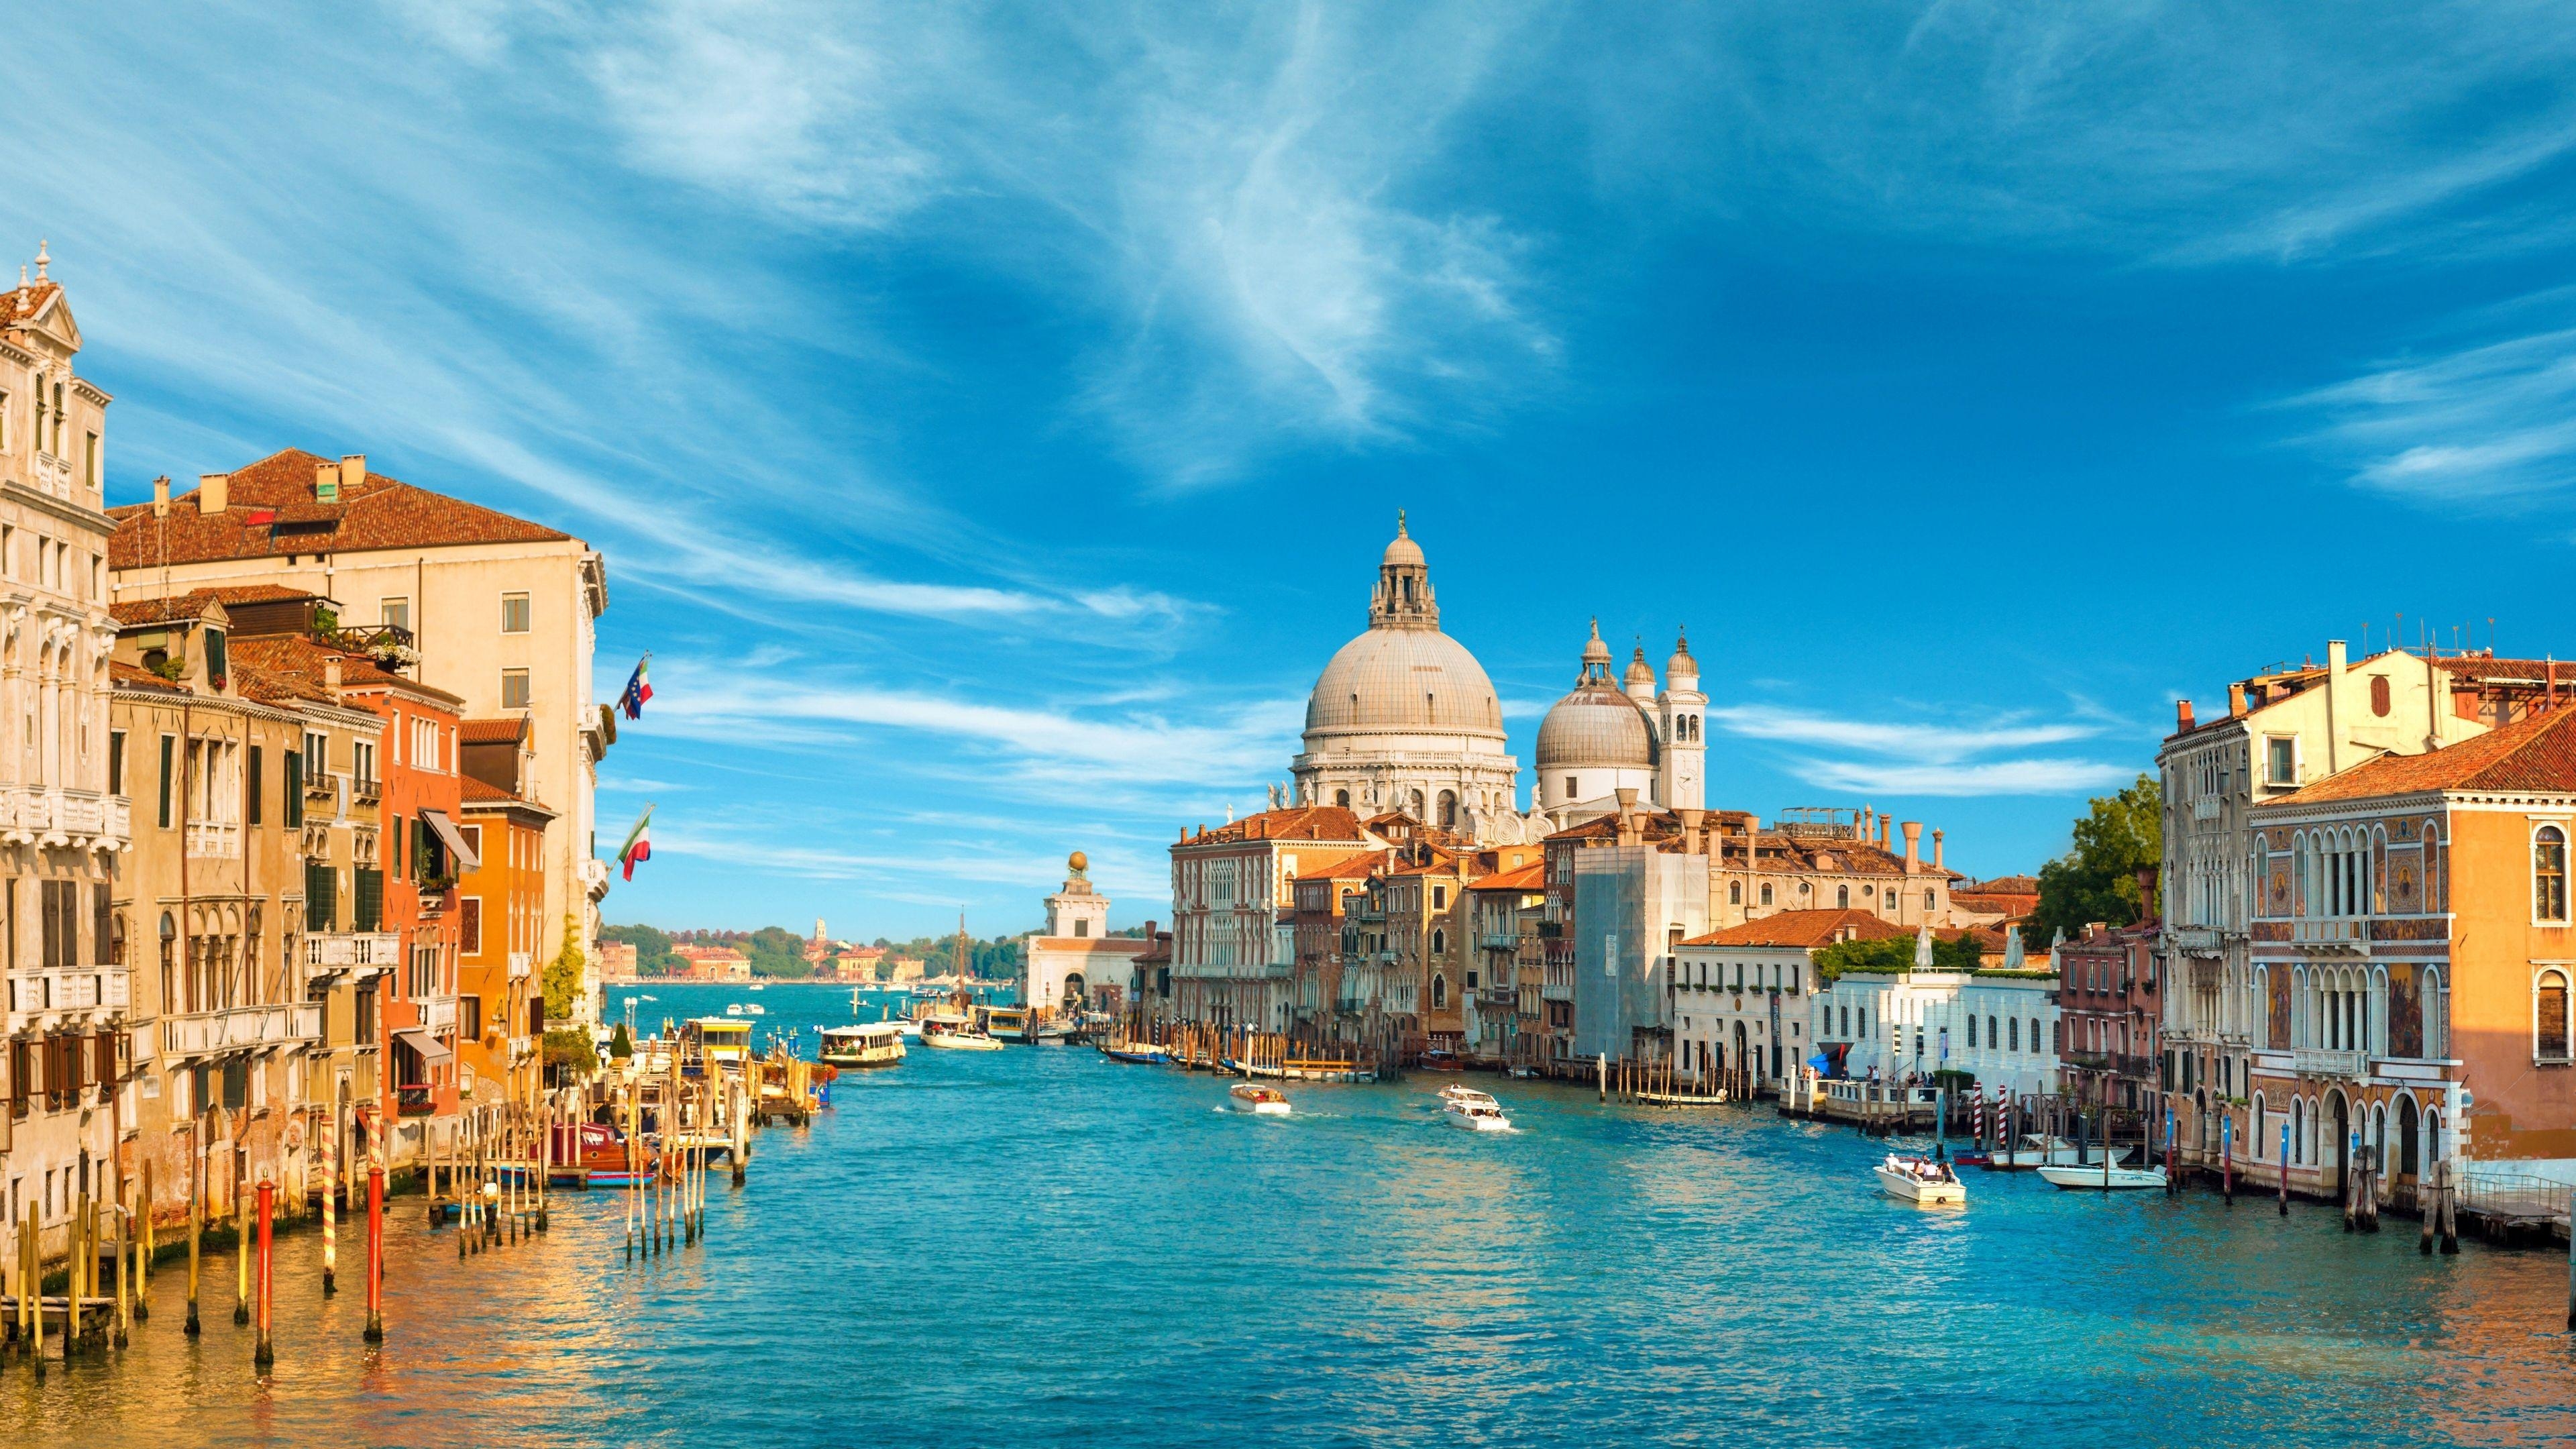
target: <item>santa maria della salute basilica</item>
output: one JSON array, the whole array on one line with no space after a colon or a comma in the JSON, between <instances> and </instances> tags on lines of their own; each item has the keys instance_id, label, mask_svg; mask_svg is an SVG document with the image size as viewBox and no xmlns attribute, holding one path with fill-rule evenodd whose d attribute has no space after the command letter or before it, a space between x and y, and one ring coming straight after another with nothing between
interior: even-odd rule
<instances>
[{"instance_id":1,"label":"santa maria della salute basilica","mask_svg":"<svg viewBox=\"0 0 2576 1449\"><path fill-rule=\"evenodd\" d=\"M1384 552L1368 609L1368 628L1337 651L1314 686L1288 792L1299 805L1345 807L1365 819L1394 811L1488 844L1528 844L1566 826L1616 812L1623 790L1639 805L1669 810L1704 807L1704 697L1686 641L1677 642L1660 689L1641 648L1616 678L1611 653L1594 626L1572 689L1552 706L1539 729L1531 810L1520 809L1518 761L1509 753L1500 702L1484 669L1467 649L1443 632L1425 555L1399 516L1397 533Z\"/></svg>"}]
</instances>

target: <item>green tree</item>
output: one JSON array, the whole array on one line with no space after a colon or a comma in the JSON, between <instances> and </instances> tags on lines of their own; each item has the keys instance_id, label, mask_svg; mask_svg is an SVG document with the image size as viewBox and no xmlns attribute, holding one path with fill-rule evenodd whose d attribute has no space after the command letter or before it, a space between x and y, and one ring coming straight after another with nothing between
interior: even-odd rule
<instances>
[{"instance_id":1,"label":"green tree","mask_svg":"<svg viewBox=\"0 0 2576 1449\"><path fill-rule=\"evenodd\" d=\"M2039 903L2026 936L2027 945L2041 949L2060 930L2070 939L2080 936L2087 923L2100 922L2115 926L2134 924L2143 914L2136 872L2161 861L2161 788L2155 779L2142 773L2132 785L2114 795L2093 798L2087 815L2073 822L2073 848L2064 856L2045 865L2039 875Z\"/></svg>"},{"instance_id":2,"label":"green tree","mask_svg":"<svg viewBox=\"0 0 2576 1449\"><path fill-rule=\"evenodd\" d=\"M548 1019L553 1020L571 1019L574 999L581 989L585 958L578 936L577 917L567 914L561 947L557 955L543 967L542 983Z\"/></svg>"}]
</instances>

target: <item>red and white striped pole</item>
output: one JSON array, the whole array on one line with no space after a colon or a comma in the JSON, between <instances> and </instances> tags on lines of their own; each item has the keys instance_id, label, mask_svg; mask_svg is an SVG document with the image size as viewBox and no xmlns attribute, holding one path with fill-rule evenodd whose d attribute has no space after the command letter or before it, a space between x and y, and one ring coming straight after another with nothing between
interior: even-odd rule
<instances>
[{"instance_id":1,"label":"red and white striped pole","mask_svg":"<svg viewBox=\"0 0 2576 1449\"><path fill-rule=\"evenodd\" d=\"M257 1281L255 1366L263 1371L272 1367L275 1358L271 1336L272 1270L272 1219L275 1184L263 1176L257 1187Z\"/></svg>"}]
</instances>

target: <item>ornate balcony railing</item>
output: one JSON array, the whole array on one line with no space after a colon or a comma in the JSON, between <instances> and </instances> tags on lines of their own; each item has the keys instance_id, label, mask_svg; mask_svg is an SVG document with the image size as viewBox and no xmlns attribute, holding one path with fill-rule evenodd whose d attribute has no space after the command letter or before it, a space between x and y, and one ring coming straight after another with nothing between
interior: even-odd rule
<instances>
[{"instance_id":1,"label":"ornate balcony railing","mask_svg":"<svg viewBox=\"0 0 2576 1449\"><path fill-rule=\"evenodd\" d=\"M457 1027L459 1013L458 998L453 995L429 997L423 1003L424 1027L433 1033L452 1032Z\"/></svg>"},{"instance_id":2,"label":"ornate balcony railing","mask_svg":"<svg viewBox=\"0 0 2576 1449\"><path fill-rule=\"evenodd\" d=\"M404 1084L397 1087L397 1110L399 1116L408 1117L433 1115L435 1111L434 1089L429 1086L417 1084Z\"/></svg>"},{"instance_id":3,"label":"ornate balcony railing","mask_svg":"<svg viewBox=\"0 0 2576 1449\"><path fill-rule=\"evenodd\" d=\"M322 1032L322 1006L316 1002L245 1006L212 1011L171 1015L162 1018L164 1054L185 1059L256 1047L319 1043Z\"/></svg>"},{"instance_id":4,"label":"ornate balcony railing","mask_svg":"<svg viewBox=\"0 0 2576 1449\"><path fill-rule=\"evenodd\" d=\"M388 970L401 962L400 938L396 933L378 932L374 933L316 933L303 937L303 964L309 972Z\"/></svg>"},{"instance_id":5,"label":"ornate balcony railing","mask_svg":"<svg viewBox=\"0 0 2576 1449\"><path fill-rule=\"evenodd\" d=\"M238 823L192 820L187 825L187 853L193 858L234 859L240 855L241 828Z\"/></svg>"},{"instance_id":6,"label":"ornate balcony railing","mask_svg":"<svg viewBox=\"0 0 2576 1449\"><path fill-rule=\"evenodd\" d=\"M100 965L50 968L22 968L7 973L9 1009L14 1030L31 1024L27 1019L55 1013L85 1013L104 1016L131 1009L131 971L126 967Z\"/></svg>"},{"instance_id":7,"label":"ornate balcony railing","mask_svg":"<svg viewBox=\"0 0 2576 1449\"><path fill-rule=\"evenodd\" d=\"M2299 1076L2344 1080L2357 1079L2365 1073L2366 1054L2358 1050L2299 1048L2292 1052L2294 1070Z\"/></svg>"}]
</instances>

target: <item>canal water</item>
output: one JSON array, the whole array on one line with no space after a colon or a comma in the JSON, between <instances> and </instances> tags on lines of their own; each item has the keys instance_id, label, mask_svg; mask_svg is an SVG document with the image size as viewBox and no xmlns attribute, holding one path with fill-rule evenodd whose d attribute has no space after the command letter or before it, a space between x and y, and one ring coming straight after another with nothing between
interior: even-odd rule
<instances>
[{"instance_id":1,"label":"canal water","mask_svg":"<svg viewBox=\"0 0 2576 1449\"><path fill-rule=\"evenodd\" d=\"M918 1050L897 1069L843 1078L816 1124L759 1137L746 1189L718 1188L704 1245L631 1265L622 1259L619 1197L563 1195L548 1239L458 1261L453 1231L427 1232L414 1198L397 1202L383 1352L363 1350L361 1293L319 1297L316 1235L282 1240L275 1376L253 1378L248 1333L230 1324L230 1260L209 1262L204 1336L180 1335L182 1271L162 1270L135 1347L35 1382L22 1361L0 1366L0 1414L27 1442L109 1444L959 1445L1880 1444L2545 1444L2576 1440L2576 1345L2564 1332L2566 1260L2465 1245L2457 1258L2418 1257L2411 1223L2349 1237L2329 1211L2250 1200L2059 1194L2029 1176L1971 1173L1966 1211L1919 1210L1882 1197L1868 1173L1880 1149L1848 1131L1781 1121L1764 1109L1681 1115L1603 1105L1585 1090L1494 1082L1518 1128L1505 1136L1446 1130L1433 1107L1437 1076L1388 1086L1291 1086L1292 1119L1227 1114L1224 1083L1065 1048L978 1054ZM641 1021L761 1000L770 1030L851 1019L847 990L774 986L754 998L730 988L660 989Z\"/></svg>"}]
</instances>

